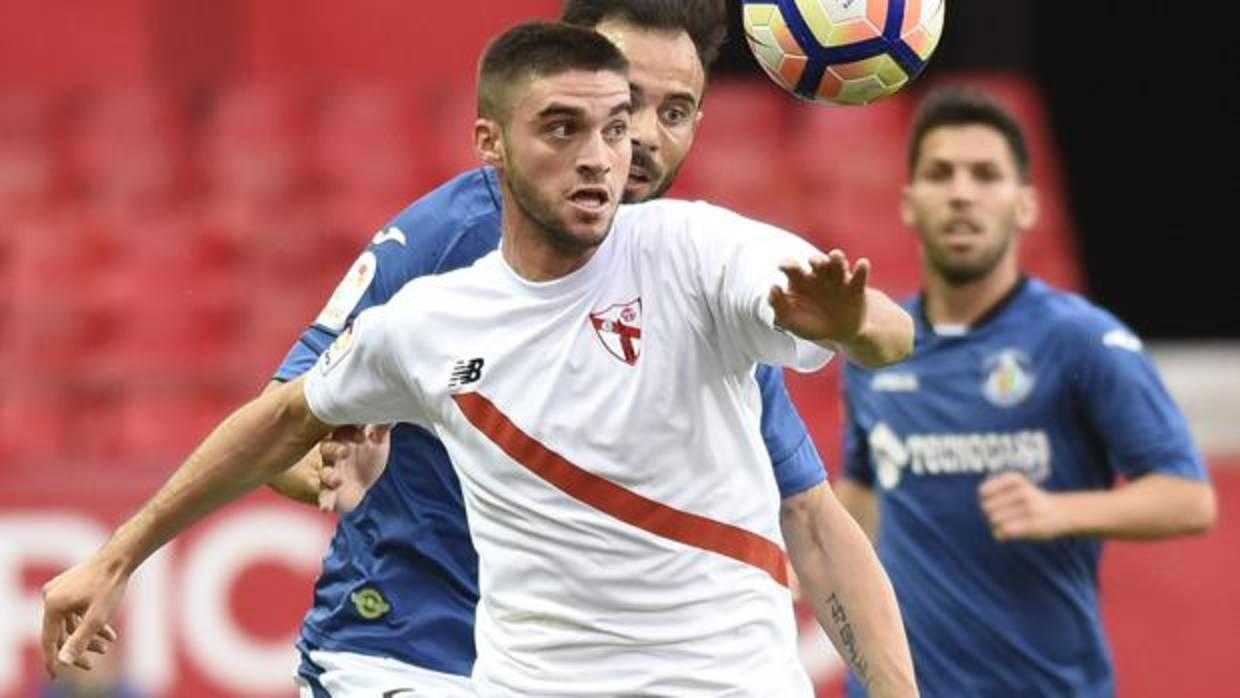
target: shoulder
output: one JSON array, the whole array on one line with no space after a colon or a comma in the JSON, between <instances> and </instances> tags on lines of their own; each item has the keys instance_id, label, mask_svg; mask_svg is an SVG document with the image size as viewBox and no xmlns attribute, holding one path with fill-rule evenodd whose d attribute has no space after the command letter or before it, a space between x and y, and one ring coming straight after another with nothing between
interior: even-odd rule
<instances>
[{"instance_id":1,"label":"shoulder","mask_svg":"<svg viewBox=\"0 0 1240 698\"><path fill-rule=\"evenodd\" d=\"M372 242L373 247L385 246L386 251L401 253L413 260L433 264L457 243L481 226L494 222L494 235L498 238L500 209L498 195L494 188L491 173L484 167L460 175L413 202L378 232Z\"/></svg>"},{"instance_id":2,"label":"shoulder","mask_svg":"<svg viewBox=\"0 0 1240 698\"><path fill-rule=\"evenodd\" d=\"M1035 312L1044 324L1044 329L1060 343L1072 349L1083 352L1090 352L1101 349L1114 349L1131 353L1139 353L1144 349L1141 340L1128 326L1111 312L1078 294L1056 289L1036 280L1031 280Z\"/></svg>"},{"instance_id":3,"label":"shoulder","mask_svg":"<svg viewBox=\"0 0 1240 698\"><path fill-rule=\"evenodd\" d=\"M713 248L753 237L781 232L778 228L744 216L729 209L701 200L660 199L655 201L622 206L617 214L616 229L624 237L634 239L642 249L689 246Z\"/></svg>"},{"instance_id":4,"label":"shoulder","mask_svg":"<svg viewBox=\"0 0 1240 698\"><path fill-rule=\"evenodd\" d=\"M460 308L459 303L482 300L482 296L491 297L501 285L496 279L498 250L481 256L468 264L438 273L413 277L394 294L389 304L397 307L399 312L416 312L423 314L442 312L449 314Z\"/></svg>"}]
</instances>

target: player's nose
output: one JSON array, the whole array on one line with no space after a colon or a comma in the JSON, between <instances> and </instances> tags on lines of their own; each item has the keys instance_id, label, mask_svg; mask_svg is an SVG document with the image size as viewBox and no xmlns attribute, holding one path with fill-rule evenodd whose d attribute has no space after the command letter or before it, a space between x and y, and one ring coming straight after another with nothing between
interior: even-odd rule
<instances>
[{"instance_id":1,"label":"player's nose","mask_svg":"<svg viewBox=\"0 0 1240 698\"><path fill-rule=\"evenodd\" d=\"M594 134L582 145L577 157L577 168L580 174L589 178L596 178L605 175L612 169L614 154L613 150L601 134Z\"/></svg>"},{"instance_id":2,"label":"player's nose","mask_svg":"<svg viewBox=\"0 0 1240 698\"><path fill-rule=\"evenodd\" d=\"M658 149L658 117L655 109L650 107L642 107L633 112L629 129L634 149L642 149L652 153Z\"/></svg>"}]
</instances>

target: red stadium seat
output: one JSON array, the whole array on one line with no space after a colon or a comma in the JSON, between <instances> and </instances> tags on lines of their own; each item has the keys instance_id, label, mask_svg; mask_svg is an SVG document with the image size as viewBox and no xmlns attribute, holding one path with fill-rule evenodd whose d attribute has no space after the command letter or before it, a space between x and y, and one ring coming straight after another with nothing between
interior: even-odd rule
<instances>
[{"instance_id":1,"label":"red stadium seat","mask_svg":"<svg viewBox=\"0 0 1240 698\"><path fill-rule=\"evenodd\" d=\"M319 177L331 195L351 200L372 199L395 205L419 194L420 190L434 184L428 173L426 150L431 144L427 136L429 131L410 95L402 91L377 86L339 90L326 96L322 113L317 125L314 141L314 158Z\"/></svg>"},{"instance_id":2,"label":"red stadium seat","mask_svg":"<svg viewBox=\"0 0 1240 698\"><path fill-rule=\"evenodd\" d=\"M297 90L257 85L235 85L217 94L204 131L199 157L208 191L214 195L236 199L254 206L266 206L299 196L304 193L309 184L307 141L309 137L309 111L306 96Z\"/></svg>"},{"instance_id":3,"label":"red stadium seat","mask_svg":"<svg viewBox=\"0 0 1240 698\"><path fill-rule=\"evenodd\" d=\"M95 206L139 211L165 206L169 202L185 195L188 175L186 116L183 105L175 96L154 88L135 87L121 90L98 92L88 103L71 130L70 160L73 170L82 183L85 192Z\"/></svg>"},{"instance_id":4,"label":"red stadium seat","mask_svg":"<svg viewBox=\"0 0 1240 698\"><path fill-rule=\"evenodd\" d=\"M0 93L0 216L6 218L30 215L47 210L57 197L67 193L67 183L64 169L60 164L59 143L60 127L63 120L54 99L49 95L34 93Z\"/></svg>"}]
</instances>

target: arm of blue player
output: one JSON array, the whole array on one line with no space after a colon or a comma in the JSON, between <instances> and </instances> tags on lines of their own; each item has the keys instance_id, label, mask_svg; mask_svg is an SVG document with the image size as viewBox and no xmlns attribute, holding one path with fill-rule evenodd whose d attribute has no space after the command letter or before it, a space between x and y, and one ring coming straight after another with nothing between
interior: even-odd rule
<instances>
[{"instance_id":1,"label":"arm of blue player","mask_svg":"<svg viewBox=\"0 0 1240 698\"><path fill-rule=\"evenodd\" d=\"M362 427L343 427L335 430L292 467L279 474L267 483L276 492L294 501L314 506L325 512L347 513L359 506L366 492L385 471L390 450L391 425L369 425ZM272 381L265 390L273 390L285 384L280 381Z\"/></svg>"},{"instance_id":2,"label":"arm of blue player","mask_svg":"<svg viewBox=\"0 0 1240 698\"><path fill-rule=\"evenodd\" d=\"M122 599L131 574L154 552L201 518L258 487L299 459L331 429L310 411L300 379L258 397L224 420L144 506L117 530L92 557L54 578L43 587L44 610L41 640L45 664L50 674L62 665L90 666L85 652L94 639L101 637Z\"/></svg>"},{"instance_id":3,"label":"arm of blue player","mask_svg":"<svg viewBox=\"0 0 1240 698\"><path fill-rule=\"evenodd\" d=\"M1171 475L1147 474L1125 485L1106 491L1046 492L1019 474L1009 473L986 481L979 490L981 504L997 540L1033 539L1047 540L1064 536L1093 536L1130 539L1157 539L1207 532L1213 525L1218 514L1213 488L1208 482L1191 480Z\"/></svg>"},{"instance_id":4,"label":"arm of blue player","mask_svg":"<svg viewBox=\"0 0 1240 698\"><path fill-rule=\"evenodd\" d=\"M910 697L918 695L911 655L893 588L869 540L837 500L825 482L784 500L781 505L781 525L791 561L799 581L802 599L810 603L819 622L841 655L872 698Z\"/></svg>"},{"instance_id":5,"label":"arm of blue player","mask_svg":"<svg viewBox=\"0 0 1240 698\"><path fill-rule=\"evenodd\" d=\"M1193 445L1186 420L1167 390L1139 339L1115 319L1102 312L1086 312L1066 323L1059 334L1072 350L1073 399L1078 403L1085 428L1096 438L1108 466L1128 479L1127 484L1104 490L1076 491L1046 491L1020 476L1006 474L987 481L979 489L979 499L996 537L1002 540L1023 539L1045 540L1062 536L1085 535L1132 539L1154 539L1206 532L1214 523L1218 513L1215 496L1199 453Z\"/></svg>"},{"instance_id":6,"label":"arm of blue player","mask_svg":"<svg viewBox=\"0 0 1240 698\"><path fill-rule=\"evenodd\" d=\"M843 370L842 393L844 411L842 476L834 483L834 491L842 506L858 523L871 541L876 541L880 518L877 496L874 491L875 475L871 461L869 440L864 430L858 422L857 407L853 399L857 383L859 370L854 366L846 365Z\"/></svg>"},{"instance_id":7,"label":"arm of blue player","mask_svg":"<svg viewBox=\"0 0 1240 698\"><path fill-rule=\"evenodd\" d=\"M276 476L267 484L280 494L295 501L314 506L325 512L348 513L358 506L369 488L375 483L385 470L390 449L391 425L369 425L362 427L343 427L335 430L292 467ZM284 384L279 381L272 381L265 390L272 390Z\"/></svg>"},{"instance_id":8,"label":"arm of blue player","mask_svg":"<svg viewBox=\"0 0 1240 698\"><path fill-rule=\"evenodd\" d=\"M816 255L806 264L791 262L780 266L788 279L787 289L772 287L770 299L779 325L800 337L841 351L852 361L867 367L879 367L902 361L912 353L914 342L914 324L910 315L883 293L867 286L870 266L864 258L851 266L844 252L835 250L826 255Z\"/></svg>"}]
</instances>

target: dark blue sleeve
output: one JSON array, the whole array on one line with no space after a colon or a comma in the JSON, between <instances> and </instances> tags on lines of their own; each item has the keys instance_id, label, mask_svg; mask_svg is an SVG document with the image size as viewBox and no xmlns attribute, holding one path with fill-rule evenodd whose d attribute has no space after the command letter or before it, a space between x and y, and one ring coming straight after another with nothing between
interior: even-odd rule
<instances>
[{"instance_id":1,"label":"dark blue sleeve","mask_svg":"<svg viewBox=\"0 0 1240 698\"><path fill-rule=\"evenodd\" d=\"M1136 478L1149 473L1159 473L1197 480L1207 479L1206 470L1200 454L1193 444L1185 417L1167 391L1155 367L1136 336L1116 320L1105 318L1101 321L1091 320L1070 334L1080 349L1078 391L1089 424L1102 443L1112 468L1129 478Z\"/></svg>"},{"instance_id":2,"label":"dark blue sleeve","mask_svg":"<svg viewBox=\"0 0 1240 698\"><path fill-rule=\"evenodd\" d=\"M761 431L767 450L772 462L781 497L786 498L803 492L826 480L826 468L803 422L788 394L781 369L760 363L755 374L760 388L762 400Z\"/></svg>"},{"instance_id":3,"label":"dark blue sleeve","mask_svg":"<svg viewBox=\"0 0 1240 698\"><path fill-rule=\"evenodd\" d=\"M843 469L845 477L872 489L875 477L870 457L868 439L864 429L858 420L857 401L861 396L860 389L861 381L856 367L849 365L844 368L844 405L845 411L844 434L844 460Z\"/></svg>"},{"instance_id":4,"label":"dark blue sleeve","mask_svg":"<svg viewBox=\"0 0 1240 698\"><path fill-rule=\"evenodd\" d=\"M428 267L434 262L425 258L434 252L419 244L419 238L409 238L396 224L400 219L384 228L366 248L345 275L320 314L291 349L274 375L274 380L285 381L295 378L311 368L322 352L334 342L339 333L367 308L385 303L408 281L418 275L418 267Z\"/></svg>"}]
</instances>

